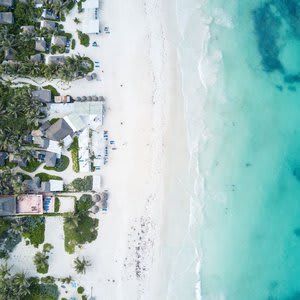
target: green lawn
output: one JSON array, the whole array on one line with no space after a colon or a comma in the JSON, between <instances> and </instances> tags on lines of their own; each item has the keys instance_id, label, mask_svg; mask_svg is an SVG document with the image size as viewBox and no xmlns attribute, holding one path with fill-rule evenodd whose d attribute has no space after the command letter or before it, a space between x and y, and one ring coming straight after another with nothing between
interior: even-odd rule
<instances>
[{"instance_id":1,"label":"green lawn","mask_svg":"<svg viewBox=\"0 0 300 300\"><path fill-rule=\"evenodd\" d=\"M25 167L21 167L21 169L30 173L34 172L41 164L42 163L35 160L30 160L32 161L29 161L27 166Z\"/></svg>"},{"instance_id":2,"label":"green lawn","mask_svg":"<svg viewBox=\"0 0 300 300\"><path fill-rule=\"evenodd\" d=\"M78 137L74 137L73 141L70 147L72 160L72 165L74 172L79 172L79 150Z\"/></svg>"},{"instance_id":3,"label":"green lawn","mask_svg":"<svg viewBox=\"0 0 300 300\"><path fill-rule=\"evenodd\" d=\"M43 182L48 181L52 179L53 180L62 180L62 178L58 176L52 175L45 173L39 173L35 175L35 177L39 177Z\"/></svg>"},{"instance_id":4,"label":"green lawn","mask_svg":"<svg viewBox=\"0 0 300 300\"><path fill-rule=\"evenodd\" d=\"M58 96L60 95L58 91L57 92L56 88L51 85L45 85L47 86L43 86L43 88L51 91L53 98L54 96Z\"/></svg>"}]
</instances>

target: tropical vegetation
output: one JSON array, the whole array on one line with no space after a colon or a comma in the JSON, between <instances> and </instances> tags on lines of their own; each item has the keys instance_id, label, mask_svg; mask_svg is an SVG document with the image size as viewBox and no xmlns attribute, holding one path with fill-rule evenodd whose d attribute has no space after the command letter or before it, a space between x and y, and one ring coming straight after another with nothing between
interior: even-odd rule
<instances>
[{"instance_id":1,"label":"tropical vegetation","mask_svg":"<svg viewBox=\"0 0 300 300\"><path fill-rule=\"evenodd\" d=\"M88 47L90 43L90 39L88 35L81 32L82 31L77 30L79 40L81 45L82 45L86 47Z\"/></svg>"},{"instance_id":2,"label":"tropical vegetation","mask_svg":"<svg viewBox=\"0 0 300 300\"><path fill-rule=\"evenodd\" d=\"M81 274L85 274L86 272L86 268L90 266L91 266L91 262L83 257L81 260L78 256L74 261L74 267L77 273Z\"/></svg>"},{"instance_id":3,"label":"tropical vegetation","mask_svg":"<svg viewBox=\"0 0 300 300\"><path fill-rule=\"evenodd\" d=\"M72 162L73 171L77 173L79 172L79 146L78 137L74 137L73 141L70 147Z\"/></svg>"},{"instance_id":4,"label":"tropical vegetation","mask_svg":"<svg viewBox=\"0 0 300 300\"><path fill-rule=\"evenodd\" d=\"M49 257L46 252L42 251L44 252L37 252L34 257L34 263L36 267L37 272L39 273L46 274L48 271L49 266L48 261Z\"/></svg>"},{"instance_id":5,"label":"tropical vegetation","mask_svg":"<svg viewBox=\"0 0 300 300\"><path fill-rule=\"evenodd\" d=\"M18 153L21 152L21 147L23 143L23 139L25 135L33 130L38 124L38 119L42 116L40 111L42 106L41 102L33 97L31 96L32 88L28 86L13 88L7 84L0 83L0 150L6 151L12 148Z\"/></svg>"},{"instance_id":6,"label":"tropical vegetation","mask_svg":"<svg viewBox=\"0 0 300 300\"><path fill-rule=\"evenodd\" d=\"M11 276L10 269L6 264L0 266L0 291L1 289L0 299L7 300L15 300L24 299L24 297L30 294L30 282L29 280L23 272L19 272Z\"/></svg>"},{"instance_id":7,"label":"tropical vegetation","mask_svg":"<svg viewBox=\"0 0 300 300\"><path fill-rule=\"evenodd\" d=\"M76 202L75 213L69 213L65 215L64 220L65 246L65 250L69 253L74 253L76 245L77 247L86 243L90 243L97 238L98 219L89 217L89 210L93 204L90 195L82 195L80 199Z\"/></svg>"}]
</instances>

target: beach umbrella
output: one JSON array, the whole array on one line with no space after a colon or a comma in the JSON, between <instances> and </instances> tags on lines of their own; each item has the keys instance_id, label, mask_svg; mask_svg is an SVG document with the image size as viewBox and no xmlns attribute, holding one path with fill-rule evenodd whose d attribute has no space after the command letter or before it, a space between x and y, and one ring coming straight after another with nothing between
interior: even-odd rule
<instances>
[{"instance_id":1,"label":"beach umbrella","mask_svg":"<svg viewBox=\"0 0 300 300\"><path fill-rule=\"evenodd\" d=\"M91 208L91 212L95 214L99 212L100 209L99 206L95 205Z\"/></svg>"},{"instance_id":2,"label":"beach umbrella","mask_svg":"<svg viewBox=\"0 0 300 300\"><path fill-rule=\"evenodd\" d=\"M100 101L104 102L105 100L103 96L101 96L99 97Z\"/></svg>"},{"instance_id":3,"label":"beach umbrella","mask_svg":"<svg viewBox=\"0 0 300 300\"><path fill-rule=\"evenodd\" d=\"M99 202L101 199L100 195L98 194L94 194L93 197L93 202Z\"/></svg>"},{"instance_id":4,"label":"beach umbrella","mask_svg":"<svg viewBox=\"0 0 300 300\"><path fill-rule=\"evenodd\" d=\"M82 101L86 101L87 99L86 95L85 97L84 95L82 98Z\"/></svg>"},{"instance_id":5,"label":"beach umbrella","mask_svg":"<svg viewBox=\"0 0 300 300\"><path fill-rule=\"evenodd\" d=\"M92 97L93 101L97 101L98 99L98 97L96 96L94 96Z\"/></svg>"},{"instance_id":6,"label":"beach umbrella","mask_svg":"<svg viewBox=\"0 0 300 300\"><path fill-rule=\"evenodd\" d=\"M78 97L77 96L76 101L82 101L81 97Z\"/></svg>"},{"instance_id":7,"label":"beach umbrella","mask_svg":"<svg viewBox=\"0 0 300 300\"><path fill-rule=\"evenodd\" d=\"M90 96L88 96L87 99L88 101L92 101L92 97Z\"/></svg>"}]
</instances>

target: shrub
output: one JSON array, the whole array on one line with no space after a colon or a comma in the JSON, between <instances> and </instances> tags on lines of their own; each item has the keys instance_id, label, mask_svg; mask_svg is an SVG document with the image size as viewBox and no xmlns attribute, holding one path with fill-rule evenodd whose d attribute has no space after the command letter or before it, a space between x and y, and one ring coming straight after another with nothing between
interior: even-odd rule
<instances>
[{"instance_id":1,"label":"shrub","mask_svg":"<svg viewBox=\"0 0 300 300\"><path fill-rule=\"evenodd\" d=\"M72 39L71 45L71 49L74 50L76 45L76 40L74 39Z\"/></svg>"},{"instance_id":2,"label":"shrub","mask_svg":"<svg viewBox=\"0 0 300 300\"><path fill-rule=\"evenodd\" d=\"M42 181L48 181L52 179L53 180L62 180L62 178L58 176L52 175L45 173L39 173L35 175L35 177L39 177L41 180Z\"/></svg>"},{"instance_id":3,"label":"shrub","mask_svg":"<svg viewBox=\"0 0 300 300\"><path fill-rule=\"evenodd\" d=\"M55 300L59 299L59 293L58 286L55 284L43 284L45 283L39 284L38 280L31 279L32 283L30 287L30 294L24 297L24 300L42 300L40 299L47 300Z\"/></svg>"},{"instance_id":4,"label":"shrub","mask_svg":"<svg viewBox=\"0 0 300 300\"><path fill-rule=\"evenodd\" d=\"M82 45L86 47L88 47L90 42L90 39L88 35L81 32L82 31L77 30L79 40L81 45Z\"/></svg>"},{"instance_id":5,"label":"shrub","mask_svg":"<svg viewBox=\"0 0 300 300\"><path fill-rule=\"evenodd\" d=\"M79 192L84 192L91 191L92 189L93 182L93 178L90 174L90 176L86 176L83 178L78 178L72 181L71 185L74 191Z\"/></svg>"},{"instance_id":6,"label":"shrub","mask_svg":"<svg viewBox=\"0 0 300 300\"><path fill-rule=\"evenodd\" d=\"M48 122L52 125L57 122L60 118L53 118Z\"/></svg>"},{"instance_id":7,"label":"shrub","mask_svg":"<svg viewBox=\"0 0 300 300\"><path fill-rule=\"evenodd\" d=\"M37 247L44 242L45 222L45 218L36 216L34 217L25 217L22 219L24 223L23 222L24 231L23 233L23 237L29 239L30 243L35 247Z\"/></svg>"},{"instance_id":8,"label":"shrub","mask_svg":"<svg viewBox=\"0 0 300 300\"><path fill-rule=\"evenodd\" d=\"M77 292L80 294L82 294L83 293L85 289L81 286L77 288Z\"/></svg>"},{"instance_id":9,"label":"shrub","mask_svg":"<svg viewBox=\"0 0 300 300\"><path fill-rule=\"evenodd\" d=\"M45 243L43 246L43 252L47 253L48 252L49 252L54 248L52 244L48 243Z\"/></svg>"},{"instance_id":10,"label":"shrub","mask_svg":"<svg viewBox=\"0 0 300 300\"><path fill-rule=\"evenodd\" d=\"M54 209L55 213L59 212L60 206L60 201L56 196L55 199L55 211Z\"/></svg>"},{"instance_id":11,"label":"shrub","mask_svg":"<svg viewBox=\"0 0 300 300\"><path fill-rule=\"evenodd\" d=\"M47 277L42 277L41 280L41 282L47 284L51 284L55 283L55 278L52 276L45 276Z\"/></svg>"},{"instance_id":12,"label":"shrub","mask_svg":"<svg viewBox=\"0 0 300 300\"><path fill-rule=\"evenodd\" d=\"M79 172L79 148L78 137L74 137L74 139L70 147L71 152L72 162L74 172Z\"/></svg>"},{"instance_id":13,"label":"shrub","mask_svg":"<svg viewBox=\"0 0 300 300\"><path fill-rule=\"evenodd\" d=\"M56 88L51 85L50 85L43 86L43 89L46 89L51 91L53 97L54 96L59 96L60 95L56 89Z\"/></svg>"},{"instance_id":14,"label":"shrub","mask_svg":"<svg viewBox=\"0 0 300 300\"><path fill-rule=\"evenodd\" d=\"M36 267L37 272L42 274L46 274L48 272L49 266L48 262L49 256L45 255L47 254L43 252L37 252L34 257L34 263Z\"/></svg>"}]
</instances>

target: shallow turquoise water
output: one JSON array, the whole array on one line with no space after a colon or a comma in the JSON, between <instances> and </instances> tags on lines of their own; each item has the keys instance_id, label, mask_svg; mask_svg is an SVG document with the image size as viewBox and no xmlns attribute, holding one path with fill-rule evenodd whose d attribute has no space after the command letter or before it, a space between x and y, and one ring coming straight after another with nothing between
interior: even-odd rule
<instances>
[{"instance_id":1,"label":"shallow turquoise water","mask_svg":"<svg viewBox=\"0 0 300 300\"><path fill-rule=\"evenodd\" d=\"M252 299L263 300L300 299L300 2L292 0L254 1L224 1L216 0L211 2L205 8L207 14L212 15L216 8L222 8L225 14L232 18L233 28L226 28L213 23L210 25L211 35L210 51L221 50L223 57L218 80L215 86L209 89L203 119L212 137L200 147L199 160L199 169L205 180L205 194L202 200L205 206L201 235L202 258L201 263L201 286L203 299L220 299L245 300Z\"/></svg>"}]
</instances>

